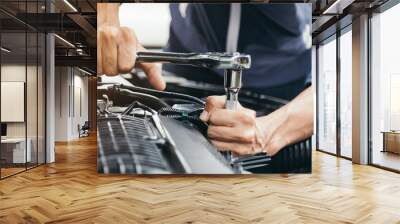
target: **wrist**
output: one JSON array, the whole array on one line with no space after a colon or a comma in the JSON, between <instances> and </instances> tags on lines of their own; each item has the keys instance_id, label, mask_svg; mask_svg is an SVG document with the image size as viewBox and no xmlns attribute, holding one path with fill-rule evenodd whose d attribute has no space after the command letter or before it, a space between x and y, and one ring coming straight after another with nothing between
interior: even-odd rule
<instances>
[{"instance_id":1,"label":"wrist","mask_svg":"<svg viewBox=\"0 0 400 224\"><path fill-rule=\"evenodd\" d=\"M282 135L282 127L286 126L289 117L289 113L288 106L286 105L277 110L265 116L257 118L257 125L260 130L262 138L262 141L264 144L262 148L264 152L271 156L277 153L283 146L285 140Z\"/></svg>"},{"instance_id":2,"label":"wrist","mask_svg":"<svg viewBox=\"0 0 400 224\"><path fill-rule=\"evenodd\" d=\"M114 26L120 26L119 19L119 9L120 3L98 3L97 6L98 13L97 18L97 26L100 27L105 25Z\"/></svg>"},{"instance_id":3,"label":"wrist","mask_svg":"<svg viewBox=\"0 0 400 224\"><path fill-rule=\"evenodd\" d=\"M285 105L277 110L265 116L259 117L258 116L257 121L265 139L268 143L273 133L275 133L278 128L282 126L287 122L289 116L288 112L289 113L287 105Z\"/></svg>"}]
</instances>

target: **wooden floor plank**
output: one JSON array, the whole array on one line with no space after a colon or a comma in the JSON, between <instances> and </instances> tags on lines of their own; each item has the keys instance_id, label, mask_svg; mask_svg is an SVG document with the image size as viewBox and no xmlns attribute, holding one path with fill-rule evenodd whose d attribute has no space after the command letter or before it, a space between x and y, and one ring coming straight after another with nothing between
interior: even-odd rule
<instances>
[{"instance_id":1,"label":"wooden floor plank","mask_svg":"<svg viewBox=\"0 0 400 224\"><path fill-rule=\"evenodd\" d=\"M56 144L56 163L40 167L0 181L0 223L400 223L400 175L368 166L355 165L348 161L318 152L313 152L313 173L297 175L221 176L110 176L96 174L96 137L88 137L75 142Z\"/></svg>"}]
</instances>

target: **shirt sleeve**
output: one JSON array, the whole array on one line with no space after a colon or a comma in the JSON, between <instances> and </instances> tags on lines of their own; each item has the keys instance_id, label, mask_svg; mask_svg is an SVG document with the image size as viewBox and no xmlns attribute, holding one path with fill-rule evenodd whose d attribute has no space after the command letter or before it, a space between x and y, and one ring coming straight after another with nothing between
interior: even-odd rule
<instances>
[{"instance_id":1,"label":"shirt sleeve","mask_svg":"<svg viewBox=\"0 0 400 224\"><path fill-rule=\"evenodd\" d=\"M306 88L312 85L312 77L311 72L309 72L306 77L305 80L305 86Z\"/></svg>"}]
</instances>

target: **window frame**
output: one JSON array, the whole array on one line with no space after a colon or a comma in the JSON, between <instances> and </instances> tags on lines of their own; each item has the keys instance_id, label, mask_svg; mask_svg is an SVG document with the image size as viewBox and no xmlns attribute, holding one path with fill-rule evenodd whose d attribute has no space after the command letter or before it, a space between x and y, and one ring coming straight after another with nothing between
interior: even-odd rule
<instances>
[{"instance_id":1,"label":"window frame","mask_svg":"<svg viewBox=\"0 0 400 224\"><path fill-rule=\"evenodd\" d=\"M341 61L340 48L341 36L348 32L352 32L352 24L351 22L342 27L335 32L326 38L319 41L316 45L316 55L315 59L316 67L316 105L317 105L316 109L317 119L316 130L315 135L316 133L316 150L325 153L342 158L348 160L352 160L352 158L342 155L341 144L341 128L340 107L341 99L340 94L341 74L340 59ZM325 44L331 41L336 41L336 102L336 149L335 153L330 152L326 150L320 148L319 137L319 121L318 117L319 113L319 105L320 99L319 92L320 86L319 61L319 52L318 50L321 44ZM344 18L343 20L348 20L348 18Z\"/></svg>"},{"instance_id":2,"label":"window frame","mask_svg":"<svg viewBox=\"0 0 400 224\"><path fill-rule=\"evenodd\" d=\"M368 109L367 113L368 119L368 153L367 151L368 157L368 165L379 168L385 170L397 173L400 173L400 170L381 165L373 162L373 144L372 115L373 117L372 108L373 103L372 100L373 89L372 86L373 66L372 68L373 62L372 57L373 51L372 47L373 49L372 20L376 14L381 14L395 6L400 5L400 0L389 0L381 5L369 11L368 12L368 30L367 34L368 42L368 67L367 71L368 79Z\"/></svg>"}]
</instances>

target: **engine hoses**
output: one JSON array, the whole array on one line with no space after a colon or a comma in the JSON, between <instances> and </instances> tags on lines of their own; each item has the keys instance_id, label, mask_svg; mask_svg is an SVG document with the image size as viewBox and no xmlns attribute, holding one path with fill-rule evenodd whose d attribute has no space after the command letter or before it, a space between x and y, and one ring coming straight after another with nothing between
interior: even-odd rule
<instances>
[{"instance_id":1,"label":"engine hoses","mask_svg":"<svg viewBox=\"0 0 400 224\"><path fill-rule=\"evenodd\" d=\"M203 109L199 109L191 111L182 110L173 108L169 108L165 107L159 110L158 113L163 116L176 119L182 121L186 120L191 122L198 126L201 132L205 135L208 127L199 117Z\"/></svg>"}]
</instances>

